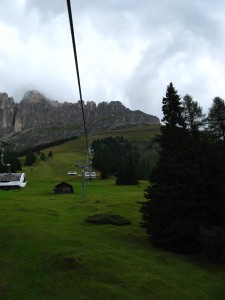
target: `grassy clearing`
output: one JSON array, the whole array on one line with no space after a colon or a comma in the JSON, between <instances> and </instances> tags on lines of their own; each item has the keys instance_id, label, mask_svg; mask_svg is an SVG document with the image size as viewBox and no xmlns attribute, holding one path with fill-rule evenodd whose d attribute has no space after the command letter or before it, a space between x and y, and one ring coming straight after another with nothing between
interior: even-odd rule
<instances>
[{"instance_id":1,"label":"grassy clearing","mask_svg":"<svg viewBox=\"0 0 225 300\"><path fill-rule=\"evenodd\" d=\"M28 300L94 299L103 300L126 299L155 299L159 300L172 299L225 300L225 267L207 263L197 258L179 255L152 248L145 234L144 230L139 227L140 217L138 201L143 201L143 192L148 183L143 181L139 186L116 186L114 179L103 181L98 179L86 182L86 198L82 200L81 191L81 177L68 177L67 171L80 155L71 150L78 141L73 141L56 148L52 149L54 156L45 162L40 162L32 168L25 168L28 179L28 186L23 191L0 191L0 298L6 300L19 299ZM118 214L130 220L132 224L120 227L112 225L94 225L84 221L86 217L98 213ZM52 192L55 185L61 181L66 181L73 185L75 193L67 195L56 195Z\"/></svg>"},{"instance_id":2,"label":"grassy clearing","mask_svg":"<svg viewBox=\"0 0 225 300\"><path fill-rule=\"evenodd\" d=\"M94 135L92 139L101 139L110 136L114 137L119 136L121 136L125 138L131 142L135 141L136 142L145 142L149 143L150 140L160 133L160 125L157 124L153 125L146 124L144 125L138 125L133 127L120 129L116 130L106 131L98 135Z\"/></svg>"}]
</instances>

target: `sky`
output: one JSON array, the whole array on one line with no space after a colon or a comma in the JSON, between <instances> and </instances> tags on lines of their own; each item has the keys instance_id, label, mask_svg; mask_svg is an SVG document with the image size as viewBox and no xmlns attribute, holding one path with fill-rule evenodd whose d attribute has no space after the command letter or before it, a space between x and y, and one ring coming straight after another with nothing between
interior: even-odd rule
<instances>
[{"instance_id":1,"label":"sky","mask_svg":"<svg viewBox=\"0 0 225 300\"><path fill-rule=\"evenodd\" d=\"M203 107L203 111L207 113L214 97L218 96L225 99L225 1L221 0L113 0L71 0L83 100L99 102L121 101L125 106L133 110L140 110L146 113L162 118L162 99L165 95L167 87L171 81L181 97L188 93ZM17 102L21 101L26 91L31 90L36 90L44 94L47 98L61 102L75 102L79 101L79 96L66 0L0 0L0 92L5 92Z\"/></svg>"}]
</instances>

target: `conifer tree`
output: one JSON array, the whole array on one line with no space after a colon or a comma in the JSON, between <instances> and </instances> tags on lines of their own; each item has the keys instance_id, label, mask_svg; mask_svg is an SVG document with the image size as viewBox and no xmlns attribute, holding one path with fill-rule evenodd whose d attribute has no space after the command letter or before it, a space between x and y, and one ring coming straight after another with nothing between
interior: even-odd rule
<instances>
[{"instance_id":1,"label":"conifer tree","mask_svg":"<svg viewBox=\"0 0 225 300\"><path fill-rule=\"evenodd\" d=\"M40 155L40 159L44 161L46 160L46 156L44 152L41 152Z\"/></svg>"},{"instance_id":2,"label":"conifer tree","mask_svg":"<svg viewBox=\"0 0 225 300\"><path fill-rule=\"evenodd\" d=\"M162 109L164 116L162 120L165 123L166 127L173 127L171 128L179 127L183 127L184 125L184 119L182 115L183 109L182 105L181 104L181 98L177 93L172 83L170 83L167 88L166 95L167 96L163 98L163 104Z\"/></svg>"},{"instance_id":3,"label":"conifer tree","mask_svg":"<svg viewBox=\"0 0 225 300\"><path fill-rule=\"evenodd\" d=\"M136 172L132 157L131 153L127 160L123 161L120 162L119 170L116 177L117 177L116 184L119 185L137 185L138 183L137 175Z\"/></svg>"},{"instance_id":4,"label":"conifer tree","mask_svg":"<svg viewBox=\"0 0 225 300\"><path fill-rule=\"evenodd\" d=\"M11 150L8 150L4 152L4 156L3 161L4 164L10 164L10 172L14 172L21 171L21 165L20 160L19 160L16 152ZM0 172L9 172L9 167L5 166L0 163ZM2 154L1 152L0 154Z\"/></svg>"},{"instance_id":5,"label":"conifer tree","mask_svg":"<svg viewBox=\"0 0 225 300\"><path fill-rule=\"evenodd\" d=\"M122 137L109 137L104 139L95 141L91 144L94 150L93 167L100 171L101 171L101 178L104 179L108 178L109 174L116 175L117 179L116 184L137 184L136 167L138 165L139 155L136 149L134 149L128 141Z\"/></svg>"},{"instance_id":6,"label":"conifer tree","mask_svg":"<svg viewBox=\"0 0 225 300\"><path fill-rule=\"evenodd\" d=\"M216 236L217 232L225 232L225 200L224 202L225 192L224 186L225 178L225 147L222 136L215 133L217 140L205 132L199 130L199 126L189 126L182 117L182 103L171 83L167 88L166 96L163 100L163 108L165 125L161 127L161 134L158 138L160 148L159 155L159 160L150 177L150 184L145 193L146 202L142 203L141 211L142 213L142 224L145 228L153 245L159 247L179 252L194 253L206 252L207 245L213 245L213 238ZM206 254L211 257L216 255L217 251ZM212 240L206 240L206 236L211 236ZM212 107L216 107L215 103L222 102L217 100ZM221 238L217 235L217 241ZM224 239L219 242L223 243ZM220 256L220 260L224 259ZM199 107L196 102L196 107Z\"/></svg>"},{"instance_id":7,"label":"conifer tree","mask_svg":"<svg viewBox=\"0 0 225 300\"><path fill-rule=\"evenodd\" d=\"M53 156L53 154L51 150L50 152L49 150L48 155L49 158Z\"/></svg>"},{"instance_id":8,"label":"conifer tree","mask_svg":"<svg viewBox=\"0 0 225 300\"><path fill-rule=\"evenodd\" d=\"M193 175L195 168L194 156L194 151L190 137L185 127L185 121L182 115L183 109L180 97L171 82L167 89L165 98L163 98L163 110L164 116L163 120L165 125L161 126L161 134L158 138L158 142L160 147L159 156L159 160L150 177L150 184L146 191L145 196L147 201L143 203L141 209L143 220L142 224L145 228L150 237L152 244L156 246L181 252L189 252L196 251L198 245L194 232L198 226L192 217L193 211L192 199L189 194L193 192L193 197L197 196L196 187L193 183L198 174ZM194 219L198 218L197 215Z\"/></svg>"},{"instance_id":9,"label":"conifer tree","mask_svg":"<svg viewBox=\"0 0 225 300\"><path fill-rule=\"evenodd\" d=\"M25 159L24 165L27 166L32 166L36 161L36 157L34 153L32 152L28 152Z\"/></svg>"},{"instance_id":10,"label":"conifer tree","mask_svg":"<svg viewBox=\"0 0 225 300\"><path fill-rule=\"evenodd\" d=\"M197 101L194 101L192 97L188 94L186 94L183 98L182 104L184 108L183 112L183 116L185 121L186 127L193 132L199 130L199 128L203 126L205 122L205 116L202 112L202 108L199 105Z\"/></svg>"},{"instance_id":11,"label":"conifer tree","mask_svg":"<svg viewBox=\"0 0 225 300\"><path fill-rule=\"evenodd\" d=\"M225 103L223 99L219 97L215 97L213 100L213 103L209 110L208 119L209 130L219 139L225 140Z\"/></svg>"}]
</instances>

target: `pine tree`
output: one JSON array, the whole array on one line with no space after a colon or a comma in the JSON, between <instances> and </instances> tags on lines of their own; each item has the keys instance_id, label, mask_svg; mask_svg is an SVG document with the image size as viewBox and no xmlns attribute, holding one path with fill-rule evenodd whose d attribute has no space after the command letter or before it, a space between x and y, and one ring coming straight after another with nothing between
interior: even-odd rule
<instances>
[{"instance_id":1,"label":"pine tree","mask_svg":"<svg viewBox=\"0 0 225 300\"><path fill-rule=\"evenodd\" d=\"M41 152L40 155L40 159L44 161L45 159L46 161L46 156L44 152Z\"/></svg>"},{"instance_id":2,"label":"pine tree","mask_svg":"<svg viewBox=\"0 0 225 300\"><path fill-rule=\"evenodd\" d=\"M197 197L198 193L196 187L193 183L198 175L195 171L196 164L195 160L194 149L192 146L192 138L185 126L185 122L182 115L183 109L180 97L171 83L167 88L166 96L163 100L163 109L165 126L161 126L161 134L158 138L158 142L160 147L159 156L159 160L150 177L150 184L146 191L145 198L148 200L142 204L141 210L143 218L142 226L145 228L150 237L152 244L156 246L181 252L192 252L198 250L198 244L196 240L195 232L198 227L196 220L199 216L194 216L194 221L192 217L194 213L193 198Z\"/></svg>"},{"instance_id":3,"label":"pine tree","mask_svg":"<svg viewBox=\"0 0 225 300\"><path fill-rule=\"evenodd\" d=\"M183 116L185 121L186 127L193 132L197 130L205 124L205 116L202 112L202 108L199 106L198 102L193 100L193 99L190 95L186 94L183 98L182 104L184 108L183 112Z\"/></svg>"},{"instance_id":4,"label":"pine tree","mask_svg":"<svg viewBox=\"0 0 225 300\"><path fill-rule=\"evenodd\" d=\"M27 166L32 166L36 161L36 157L34 153L30 152L28 152L25 159L24 165Z\"/></svg>"},{"instance_id":5,"label":"pine tree","mask_svg":"<svg viewBox=\"0 0 225 300\"><path fill-rule=\"evenodd\" d=\"M138 183L137 175L136 172L132 157L132 155L130 155L130 157L126 160L125 161L120 163L119 171L118 172L116 178L117 176L116 183L118 185L137 185Z\"/></svg>"},{"instance_id":6,"label":"pine tree","mask_svg":"<svg viewBox=\"0 0 225 300\"><path fill-rule=\"evenodd\" d=\"M145 197L147 201L143 203L141 208L142 216L142 225L146 230L153 245L159 247L179 252L196 253L204 252L208 244L212 245L217 231L221 232L225 232L225 192L224 188L225 176L225 145L221 136L215 131L216 139L211 135L199 130L199 126L193 126L181 119L181 114L183 110L181 106L180 98L171 84L167 89L166 97L163 100L163 108L165 125L161 127L161 134L158 138L160 148L159 155L159 160L151 175L150 180L151 183L146 190ZM205 239L206 234L202 234L201 228L212 237L211 241ZM194 107L199 107L197 103ZM217 241L221 236L217 236ZM216 255L216 251L212 255Z\"/></svg>"},{"instance_id":7,"label":"pine tree","mask_svg":"<svg viewBox=\"0 0 225 300\"><path fill-rule=\"evenodd\" d=\"M164 116L162 120L168 128L169 127L175 128L178 127L183 127L184 125L184 119L182 115L183 109L182 105L181 104L181 98L177 93L172 83L170 83L167 87L166 95L167 96L163 98L163 104L162 109Z\"/></svg>"},{"instance_id":8,"label":"pine tree","mask_svg":"<svg viewBox=\"0 0 225 300\"><path fill-rule=\"evenodd\" d=\"M94 150L93 167L101 171L101 178L104 179L108 178L109 174L114 175L116 174L117 179L116 184L137 184L136 168L138 164L139 154L137 150L133 148L131 144L127 140L122 137L117 137L115 138L109 137L104 139L95 141L92 143L92 147Z\"/></svg>"},{"instance_id":9,"label":"pine tree","mask_svg":"<svg viewBox=\"0 0 225 300\"><path fill-rule=\"evenodd\" d=\"M0 163L0 172L9 172L9 170L10 168L10 172L12 172L14 173L18 171L21 171L21 165L20 160L19 160L16 152L11 150L8 150L4 152L3 161L4 164L10 164L10 167L6 166L5 166Z\"/></svg>"},{"instance_id":10,"label":"pine tree","mask_svg":"<svg viewBox=\"0 0 225 300\"><path fill-rule=\"evenodd\" d=\"M49 157L49 158L53 156L53 155L52 151L49 151L47 156Z\"/></svg>"},{"instance_id":11,"label":"pine tree","mask_svg":"<svg viewBox=\"0 0 225 300\"><path fill-rule=\"evenodd\" d=\"M209 130L219 139L225 140L225 103L223 99L219 97L215 97L213 100L213 103L209 110L208 118L208 122Z\"/></svg>"}]
</instances>

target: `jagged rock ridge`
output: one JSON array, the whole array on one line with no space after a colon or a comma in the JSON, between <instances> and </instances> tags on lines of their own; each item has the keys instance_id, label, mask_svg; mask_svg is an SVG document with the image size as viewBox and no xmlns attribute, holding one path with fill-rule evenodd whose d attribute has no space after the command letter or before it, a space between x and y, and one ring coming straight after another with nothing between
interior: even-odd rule
<instances>
[{"instance_id":1,"label":"jagged rock ridge","mask_svg":"<svg viewBox=\"0 0 225 300\"><path fill-rule=\"evenodd\" d=\"M0 93L0 138L8 134L8 138L14 139L23 144L23 146L35 145L52 141L62 138L66 138L77 135L80 135L83 130L83 123L81 105L80 100L76 103L70 103L66 102L62 103L48 99L42 94L36 91L28 91L24 96L20 103L15 103L14 100L5 93ZM91 100L84 105L87 127L89 134L108 129L114 129L122 126L136 124L159 124L159 119L154 116L146 114L140 111L133 111L127 108L119 101L113 101L109 103L105 102L97 104Z\"/></svg>"}]
</instances>

